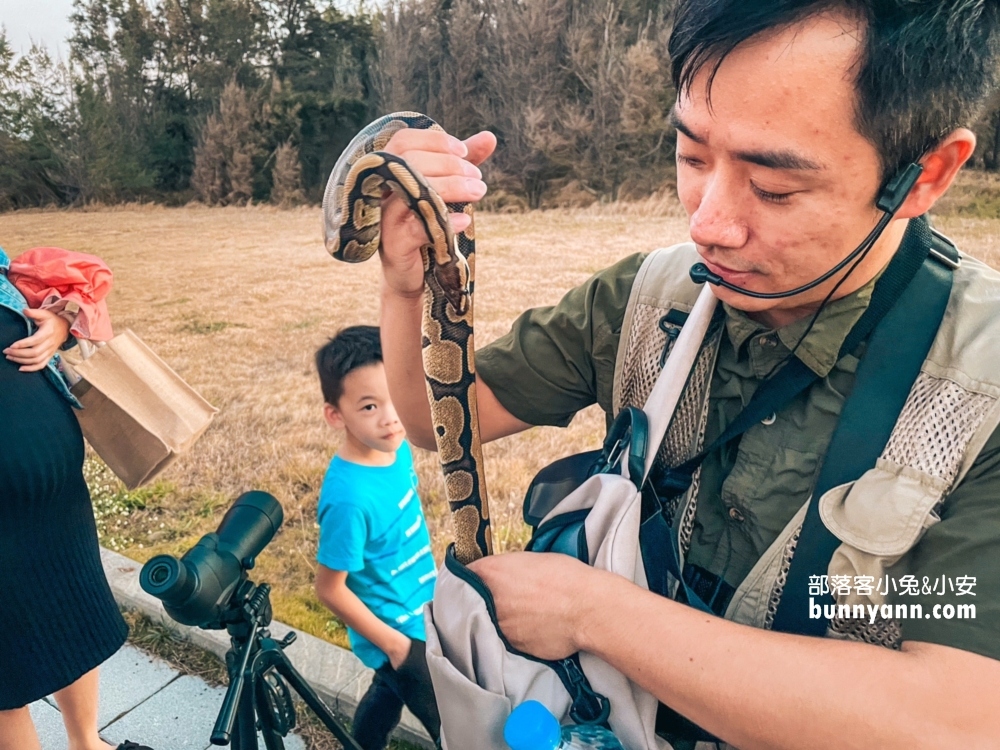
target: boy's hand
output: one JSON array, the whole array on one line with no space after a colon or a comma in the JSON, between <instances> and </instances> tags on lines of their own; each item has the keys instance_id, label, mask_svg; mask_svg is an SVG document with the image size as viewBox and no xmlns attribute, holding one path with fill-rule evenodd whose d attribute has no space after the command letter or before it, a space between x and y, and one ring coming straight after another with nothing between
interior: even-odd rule
<instances>
[{"instance_id":1,"label":"boy's hand","mask_svg":"<svg viewBox=\"0 0 1000 750\"><path fill-rule=\"evenodd\" d=\"M412 644L411 639L397 631L396 634L399 638L394 638L392 643L386 651L386 654L389 659L391 667L395 670L399 670L409 655Z\"/></svg>"},{"instance_id":2,"label":"boy's hand","mask_svg":"<svg viewBox=\"0 0 1000 750\"><path fill-rule=\"evenodd\" d=\"M68 338L70 327L69 321L50 311L38 309L25 309L24 315L34 321L38 327L35 333L28 337L15 342L2 351L7 359L22 366L18 369L23 372L32 372L44 369L58 349Z\"/></svg>"},{"instance_id":3,"label":"boy's hand","mask_svg":"<svg viewBox=\"0 0 1000 750\"><path fill-rule=\"evenodd\" d=\"M380 620L346 585L347 571L329 569L320 563L316 573L315 588L318 598L349 627L357 631L385 653L393 669L398 670L404 663L410 653L412 642L408 637Z\"/></svg>"}]
</instances>

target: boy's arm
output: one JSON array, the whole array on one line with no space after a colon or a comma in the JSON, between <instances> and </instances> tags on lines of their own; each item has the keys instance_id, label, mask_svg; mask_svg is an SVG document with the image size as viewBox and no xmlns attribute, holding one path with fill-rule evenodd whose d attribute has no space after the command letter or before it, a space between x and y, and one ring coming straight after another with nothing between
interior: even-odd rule
<instances>
[{"instance_id":1,"label":"boy's arm","mask_svg":"<svg viewBox=\"0 0 1000 750\"><path fill-rule=\"evenodd\" d=\"M316 568L315 591L320 601L348 626L378 647L386 654L393 669L398 669L403 663L409 653L411 641L408 637L381 621L346 585L347 572L329 569L321 564Z\"/></svg>"}]
</instances>

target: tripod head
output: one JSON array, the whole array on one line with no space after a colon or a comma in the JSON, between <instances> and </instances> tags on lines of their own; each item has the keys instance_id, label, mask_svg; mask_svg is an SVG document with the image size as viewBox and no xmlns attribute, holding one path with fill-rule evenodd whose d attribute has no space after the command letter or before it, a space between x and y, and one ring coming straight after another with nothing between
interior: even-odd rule
<instances>
[{"instance_id":1,"label":"tripod head","mask_svg":"<svg viewBox=\"0 0 1000 750\"><path fill-rule=\"evenodd\" d=\"M284 748L281 739L296 725L296 713L289 684L339 741L345 750L362 750L358 744L292 665L283 651L296 640L296 633L290 632L280 641L275 641L265 628L271 619L272 610L269 598L271 587L266 583L255 585L244 576L222 616L231 637L231 647L226 657L230 683L211 736L212 745L228 745L232 739L234 750L257 750L256 728L260 727L268 750Z\"/></svg>"},{"instance_id":2,"label":"tripod head","mask_svg":"<svg viewBox=\"0 0 1000 750\"><path fill-rule=\"evenodd\" d=\"M261 716L261 725L280 736L285 736L296 724L294 704L287 684L272 667L274 660L260 659L267 649L275 654L288 669L293 669L282 651L296 640L296 634L292 631L281 642L274 642L265 627L271 621L272 611L269 595L271 588L266 582L256 586L244 575L221 618L231 637L231 647L225 658L230 676L230 683L211 736L212 745L229 745L238 717L248 678L252 686L247 693L250 697L252 710ZM238 750L242 750L248 741L241 735L237 745Z\"/></svg>"}]
</instances>

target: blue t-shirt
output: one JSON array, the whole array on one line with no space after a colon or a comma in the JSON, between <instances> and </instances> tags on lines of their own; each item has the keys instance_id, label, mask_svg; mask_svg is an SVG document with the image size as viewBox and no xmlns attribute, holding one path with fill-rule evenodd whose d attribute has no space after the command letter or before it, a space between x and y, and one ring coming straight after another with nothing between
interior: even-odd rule
<instances>
[{"instance_id":1,"label":"blue t-shirt","mask_svg":"<svg viewBox=\"0 0 1000 750\"><path fill-rule=\"evenodd\" d=\"M319 541L317 561L329 569L348 572L346 584L379 619L410 638L425 640L423 605L432 599L436 572L429 535L417 490L417 480L409 444L405 440L397 451L394 464L384 467L364 466L334 456L323 481L318 504ZM347 628L352 649L366 666L376 669L389 661L386 655L376 646L352 629Z\"/></svg>"}]
</instances>

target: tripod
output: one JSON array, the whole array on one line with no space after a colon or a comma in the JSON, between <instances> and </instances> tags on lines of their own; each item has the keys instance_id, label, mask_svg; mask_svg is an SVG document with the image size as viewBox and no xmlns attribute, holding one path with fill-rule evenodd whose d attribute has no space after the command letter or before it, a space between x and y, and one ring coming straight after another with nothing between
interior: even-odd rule
<instances>
[{"instance_id":1,"label":"tripod","mask_svg":"<svg viewBox=\"0 0 1000 750\"><path fill-rule=\"evenodd\" d=\"M229 686L212 733L211 742L215 745L231 744L233 750L258 750L256 731L260 728L266 750L284 750L283 738L294 727L296 718L289 684L347 750L362 749L293 666L283 651L297 639L294 631L278 642L272 639L266 627L271 621L272 611L269 599L270 586L266 583L256 585L244 577L221 618L231 638L231 647L225 656L229 677Z\"/></svg>"}]
</instances>

